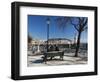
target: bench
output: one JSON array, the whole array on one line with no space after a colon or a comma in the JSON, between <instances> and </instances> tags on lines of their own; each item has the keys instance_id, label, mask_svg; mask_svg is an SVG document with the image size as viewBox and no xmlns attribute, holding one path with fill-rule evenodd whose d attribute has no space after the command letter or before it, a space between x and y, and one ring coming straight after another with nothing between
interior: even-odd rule
<instances>
[{"instance_id":1,"label":"bench","mask_svg":"<svg viewBox=\"0 0 100 82\"><path fill-rule=\"evenodd\" d=\"M46 64L47 59L50 58L52 60L53 57L58 56L59 56L61 60L63 60L64 52L62 51L51 51L49 52L45 52L44 55L43 60Z\"/></svg>"}]
</instances>

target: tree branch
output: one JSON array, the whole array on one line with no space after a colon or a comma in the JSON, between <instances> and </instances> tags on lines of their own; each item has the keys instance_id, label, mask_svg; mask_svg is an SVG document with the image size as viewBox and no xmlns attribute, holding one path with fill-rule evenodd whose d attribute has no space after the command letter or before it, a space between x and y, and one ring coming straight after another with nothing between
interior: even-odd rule
<instances>
[{"instance_id":1,"label":"tree branch","mask_svg":"<svg viewBox=\"0 0 100 82\"><path fill-rule=\"evenodd\" d=\"M87 25L86 27L81 30L83 31L87 29Z\"/></svg>"},{"instance_id":2,"label":"tree branch","mask_svg":"<svg viewBox=\"0 0 100 82\"><path fill-rule=\"evenodd\" d=\"M84 27L87 23L87 17L86 19L82 26Z\"/></svg>"},{"instance_id":3,"label":"tree branch","mask_svg":"<svg viewBox=\"0 0 100 82\"><path fill-rule=\"evenodd\" d=\"M70 20L71 23L78 32L79 30L79 28L78 30L77 25L72 22L72 20Z\"/></svg>"}]
</instances>

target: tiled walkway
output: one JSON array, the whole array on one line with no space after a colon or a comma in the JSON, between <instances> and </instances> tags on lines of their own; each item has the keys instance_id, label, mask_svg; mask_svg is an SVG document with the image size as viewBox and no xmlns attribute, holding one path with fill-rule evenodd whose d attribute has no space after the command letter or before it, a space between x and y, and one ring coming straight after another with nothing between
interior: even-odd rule
<instances>
[{"instance_id":1,"label":"tiled walkway","mask_svg":"<svg viewBox=\"0 0 100 82\"><path fill-rule=\"evenodd\" d=\"M28 56L28 64L29 68L31 66L50 66L63 65L70 65L83 64L87 64L87 55L86 54L82 55L84 54L79 54L79 56L77 57L73 57L74 55L74 53L65 53L64 56L63 60L61 60L60 61L59 56L56 56L52 59L54 60L48 60L46 64L44 63L42 57L44 55L39 55L35 56L37 55L33 56Z\"/></svg>"}]
</instances>

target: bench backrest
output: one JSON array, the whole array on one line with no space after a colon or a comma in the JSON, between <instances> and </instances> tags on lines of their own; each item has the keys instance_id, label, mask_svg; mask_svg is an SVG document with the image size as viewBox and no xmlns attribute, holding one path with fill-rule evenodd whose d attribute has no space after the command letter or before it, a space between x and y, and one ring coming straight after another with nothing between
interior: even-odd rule
<instances>
[{"instance_id":1,"label":"bench backrest","mask_svg":"<svg viewBox=\"0 0 100 82\"><path fill-rule=\"evenodd\" d=\"M49 57L50 56L63 56L64 54L65 53L60 51L59 53L59 51L57 52L58 51L54 52L46 52L45 55Z\"/></svg>"}]
</instances>

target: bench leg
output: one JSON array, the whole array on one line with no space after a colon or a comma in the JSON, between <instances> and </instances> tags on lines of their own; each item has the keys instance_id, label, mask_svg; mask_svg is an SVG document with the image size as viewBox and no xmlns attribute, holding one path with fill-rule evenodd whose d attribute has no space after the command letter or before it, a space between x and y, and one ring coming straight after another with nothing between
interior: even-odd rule
<instances>
[{"instance_id":1,"label":"bench leg","mask_svg":"<svg viewBox=\"0 0 100 82\"><path fill-rule=\"evenodd\" d=\"M48 56L44 56L43 61L46 65L47 57Z\"/></svg>"},{"instance_id":2,"label":"bench leg","mask_svg":"<svg viewBox=\"0 0 100 82\"><path fill-rule=\"evenodd\" d=\"M63 61L63 56L62 59Z\"/></svg>"},{"instance_id":3,"label":"bench leg","mask_svg":"<svg viewBox=\"0 0 100 82\"><path fill-rule=\"evenodd\" d=\"M45 58L44 62L46 65L46 61L47 61Z\"/></svg>"},{"instance_id":4,"label":"bench leg","mask_svg":"<svg viewBox=\"0 0 100 82\"><path fill-rule=\"evenodd\" d=\"M47 59L46 57L44 61L45 63L46 65Z\"/></svg>"},{"instance_id":5,"label":"bench leg","mask_svg":"<svg viewBox=\"0 0 100 82\"><path fill-rule=\"evenodd\" d=\"M50 59L51 61L53 57L51 57Z\"/></svg>"},{"instance_id":6,"label":"bench leg","mask_svg":"<svg viewBox=\"0 0 100 82\"><path fill-rule=\"evenodd\" d=\"M46 64L47 64L46 60L45 63Z\"/></svg>"},{"instance_id":7,"label":"bench leg","mask_svg":"<svg viewBox=\"0 0 100 82\"><path fill-rule=\"evenodd\" d=\"M60 56L60 59L63 60L63 56Z\"/></svg>"}]
</instances>

